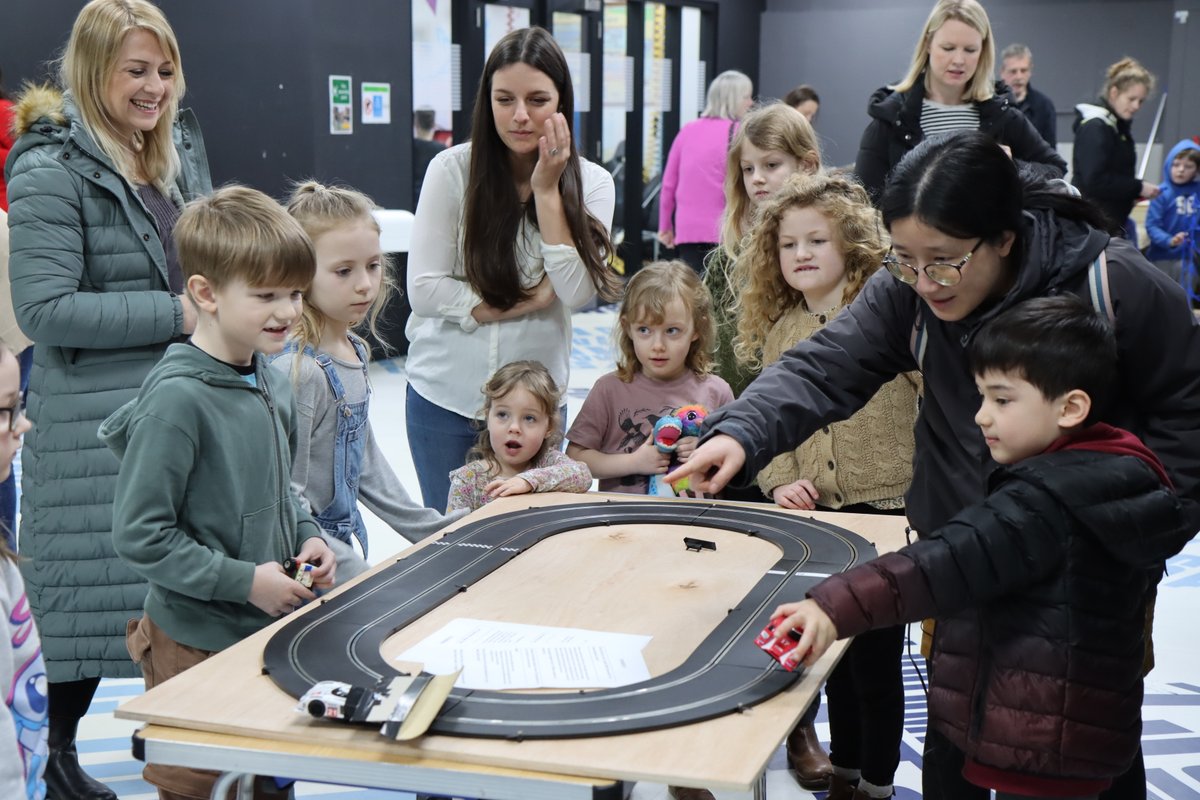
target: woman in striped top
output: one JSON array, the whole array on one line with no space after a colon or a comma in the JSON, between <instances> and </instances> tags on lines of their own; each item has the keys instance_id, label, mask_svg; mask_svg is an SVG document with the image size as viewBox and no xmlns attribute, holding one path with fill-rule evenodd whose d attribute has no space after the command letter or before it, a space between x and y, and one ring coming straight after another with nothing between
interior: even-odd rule
<instances>
[{"instance_id":1,"label":"woman in striped top","mask_svg":"<svg viewBox=\"0 0 1200 800\"><path fill-rule=\"evenodd\" d=\"M867 109L871 119L863 135L854 170L876 203L890 172L903 156L925 138L960 130L983 130L1007 148L1014 160L1031 164L1037 178L1062 178L1067 163L1041 137L1014 102L1007 88L991 79L995 57L994 42L987 13L976 0L939 0L929 15L906 76L897 84L883 87L873 94Z\"/></svg>"}]
</instances>

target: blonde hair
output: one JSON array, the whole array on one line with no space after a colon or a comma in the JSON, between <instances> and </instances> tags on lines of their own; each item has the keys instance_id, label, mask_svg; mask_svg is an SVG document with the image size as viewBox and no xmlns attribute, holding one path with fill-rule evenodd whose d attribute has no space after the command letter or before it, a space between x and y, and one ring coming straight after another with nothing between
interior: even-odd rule
<instances>
[{"instance_id":1,"label":"blonde hair","mask_svg":"<svg viewBox=\"0 0 1200 800\"><path fill-rule=\"evenodd\" d=\"M1134 84L1139 84L1145 86L1148 93L1154 90L1156 81L1155 76L1139 62L1131 57L1125 57L1109 67L1106 73L1106 79L1103 95L1106 102L1113 88L1119 93L1123 93L1128 87Z\"/></svg>"},{"instance_id":2,"label":"blonde hair","mask_svg":"<svg viewBox=\"0 0 1200 800\"><path fill-rule=\"evenodd\" d=\"M733 342L734 353L739 362L755 369L762 368L762 351L768 334L776 322L790 309L804 304L804 295L784 280L780 264L779 245L779 228L785 214L794 209L813 208L829 221L834 242L844 260L846 282L841 303L848 304L857 296L868 279L881 265L887 246L880 218L861 185L844 175L794 175L761 210L746 240L746 245L734 268L735 281L744 288L735 305L737 332Z\"/></svg>"},{"instance_id":3,"label":"blonde hair","mask_svg":"<svg viewBox=\"0 0 1200 800\"><path fill-rule=\"evenodd\" d=\"M228 185L207 196L188 203L175 226L174 237L181 266L186 279L201 274L215 289L240 278L251 286L293 287L303 290L309 287L315 271L315 252L311 242L298 221L288 214L281 205L260 191L238 185Z\"/></svg>"},{"instance_id":4,"label":"blonde hair","mask_svg":"<svg viewBox=\"0 0 1200 800\"><path fill-rule=\"evenodd\" d=\"M707 88L706 105L700 116L714 118L737 119L742 116L742 106L746 97L752 95L753 83L748 76L738 70L727 70L716 76Z\"/></svg>"},{"instance_id":5,"label":"blonde hair","mask_svg":"<svg viewBox=\"0 0 1200 800\"><path fill-rule=\"evenodd\" d=\"M127 181L134 183L146 178L165 193L178 175L180 164L173 138L173 127L185 89L184 75L176 36L160 9L146 0L91 0L78 14L59 66L59 81L76 105L81 120L98 147ZM132 141L123 141L117 125L104 101L123 44L127 36L138 30L149 32L174 66L173 89L154 129L148 133L134 131Z\"/></svg>"},{"instance_id":6,"label":"blonde hair","mask_svg":"<svg viewBox=\"0 0 1200 800\"><path fill-rule=\"evenodd\" d=\"M314 244L322 236L337 228L358 223L367 223L377 234L382 231L372 212L377 207L371 198L359 191L344 186L326 186L312 179L295 185L286 206L288 213L298 221ZM327 318L323 311L312 301L310 289L300 318L292 334L301 346L316 346L321 340ZM379 342L383 341L377 329L378 318L396 287L389 263L382 251L380 255L382 275L380 289L359 328L365 327Z\"/></svg>"},{"instance_id":7,"label":"blonde hair","mask_svg":"<svg viewBox=\"0 0 1200 800\"><path fill-rule=\"evenodd\" d=\"M482 419L479 423L481 429L474 445L467 455L467 461L484 459L492 473L498 473L501 466L491 442L488 426L488 417L495 402L519 387L527 390L539 403L548 420L548 430L547 435L533 460L540 460L550 447L557 447L562 440L560 407L562 402L562 393L547 369L542 363L530 360L523 360L510 363L500 368L482 388L485 402L479 413Z\"/></svg>"},{"instance_id":8,"label":"blonde hair","mask_svg":"<svg viewBox=\"0 0 1200 800\"><path fill-rule=\"evenodd\" d=\"M724 187L726 205L721 224L721 248L731 260L737 257L738 246L749 225L755 206L746 192L741 168L742 152L747 142L762 151L776 151L791 155L800 161L802 168L809 167L814 171L819 170L821 165L821 154L816 134L808 120L792 107L782 102L776 102L747 113L731 142L726 164Z\"/></svg>"},{"instance_id":9,"label":"blonde hair","mask_svg":"<svg viewBox=\"0 0 1200 800\"><path fill-rule=\"evenodd\" d=\"M925 73L929 63L931 41L934 34L948 21L954 20L969 26L981 35L982 43L976 70L970 81L964 89L963 101L984 102L994 96L993 74L995 67L995 54L994 39L987 13L977 0L940 0L931 11L915 48L913 58L907 73L900 82L889 87L898 92L906 92L912 89Z\"/></svg>"},{"instance_id":10,"label":"blonde hair","mask_svg":"<svg viewBox=\"0 0 1200 800\"><path fill-rule=\"evenodd\" d=\"M655 261L638 271L628 283L614 332L618 347L617 364L617 376L624 382L629 383L641 369L629 330L632 326L643 321L658 325L665 318L666 308L676 299L680 300L691 315L697 339L691 343L685 364L687 369L700 376L708 375L712 370L715 330L711 297L708 289L694 270L681 260Z\"/></svg>"}]
</instances>

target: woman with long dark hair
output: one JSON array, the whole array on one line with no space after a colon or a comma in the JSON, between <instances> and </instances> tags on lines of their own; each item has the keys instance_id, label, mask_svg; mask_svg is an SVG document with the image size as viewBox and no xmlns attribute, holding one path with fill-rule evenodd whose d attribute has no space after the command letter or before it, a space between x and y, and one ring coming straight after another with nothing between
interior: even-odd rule
<instances>
[{"instance_id":1,"label":"woman with long dark hair","mask_svg":"<svg viewBox=\"0 0 1200 800\"><path fill-rule=\"evenodd\" d=\"M1099 210L1054 184L1022 181L1012 160L989 136L973 130L922 143L898 164L879 205L893 244L884 264L847 310L811 338L796 345L749 386L739 399L709 416L702 445L668 480L695 473L693 488L716 493L731 479L744 486L775 454L794 448L826 424L847 419L895 375L920 368L924 376L924 396L916 426L912 485L906 496L907 518L919 533L935 532L962 509L984 499L990 474L997 468L974 417L979 406L978 391L966 360L966 346L982 324L1027 298L1073 293L1113 320L1119 348L1119 391L1100 418L1135 433L1163 462L1180 497L1186 520L1162 520L1171 531L1200 528L1200 333L1181 290L1126 241L1109 236ZM942 703L971 703L966 696L932 695L923 766L924 797L930 800L986 799L987 793L961 777L962 758L976 756L989 735L1008 740L1015 734L1003 725L965 732L943 724ZM1080 777L1116 779L1103 798L1146 797L1138 740L1126 731L1112 731L1110 752L1091 754L1098 774ZM1069 697L1085 697L1094 674L1038 662L1033 648L1026 668L1051 676ZM969 686L972 666L935 634L931 670L957 670L956 685ZM1053 759L1027 736L1021 752L1013 751L1022 773ZM1162 341L1174 343L1173 359L1160 358ZM1040 621L1032 616L1021 623L1036 631ZM1122 653L1113 657L1141 659L1141 654ZM1086 716L1086 701L1074 707Z\"/></svg>"},{"instance_id":2,"label":"woman with long dark hair","mask_svg":"<svg viewBox=\"0 0 1200 800\"><path fill-rule=\"evenodd\" d=\"M409 341L406 419L409 443L426 507L446 510L450 471L463 465L477 433L476 416L484 401L480 388L498 368L514 360L538 360L547 367L560 387L567 386L571 340L571 312L599 295L614 299L619 283L608 262L615 193L612 177L601 167L578 157L568 124L574 113L573 89L565 56L547 30L535 27L514 31L499 41L486 62L475 103L470 141L441 152L429 166L416 213L407 280L413 315L406 328Z\"/></svg>"}]
</instances>

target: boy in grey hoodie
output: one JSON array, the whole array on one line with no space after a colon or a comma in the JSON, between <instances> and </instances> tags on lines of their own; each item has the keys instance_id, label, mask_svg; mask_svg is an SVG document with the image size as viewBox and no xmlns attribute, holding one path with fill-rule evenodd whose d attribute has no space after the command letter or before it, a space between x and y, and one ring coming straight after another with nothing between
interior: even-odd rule
<instances>
[{"instance_id":1,"label":"boy in grey hoodie","mask_svg":"<svg viewBox=\"0 0 1200 800\"><path fill-rule=\"evenodd\" d=\"M146 379L137 397L104 421L99 434L121 460L114 506L113 544L117 554L150 583L143 619L130 621L126 637L131 656L142 667L147 690L264 627L272 620L314 598L314 593L283 571L286 557L311 566L314 587L332 586L336 562L317 526L289 487L294 408L287 381L274 378L260 354L279 352L301 309L301 293L313 278L315 259L312 245L299 225L266 194L232 185L188 205L173 231L190 301L199 310L197 327L188 344L173 344ZM159 787L161 799L208 797L217 773L151 765L144 770L146 780ZM265 779L259 795L271 796L271 780Z\"/></svg>"}]
</instances>

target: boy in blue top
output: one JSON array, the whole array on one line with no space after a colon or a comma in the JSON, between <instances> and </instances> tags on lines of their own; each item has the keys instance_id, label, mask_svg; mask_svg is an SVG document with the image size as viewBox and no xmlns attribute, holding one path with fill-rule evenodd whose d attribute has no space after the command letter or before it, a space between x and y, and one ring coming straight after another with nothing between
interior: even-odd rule
<instances>
[{"instance_id":1,"label":"boy in blue top","mask_svg":"<svg viewBox=\"0 0 1200 800\"><path fill-rule=\"evenodd\" d=\"M171 345L160 363L148 375L138 396L103 422L99 434L121 460L114 505L113 543L117 554L150 583L143 619L130 621L126 637L130 655L142 668L147 690L255 632L314 597L313 592L284 572L282 563L288 556L312 567L313 586L325 587L333 584L335 561L316 524L290 489L294 408L287 380L273 379L261 354L278 353L301 310L301 292L311 283L315 268L314 248L298 223L266 194L232 185L188 205L173 231L189 299L199 311L197 327L189 343ZM161 800L209 797L217 773L152 765L143 770L146 780L159 787ZM271 780L261 780L257 796L273 796Z\"/></svg>"},{"instance_id":2,"label":"boy in blue top","mask_svg":"<svg viewBox=\"0 0 1200 800\"><path fill-rule=\"evenodd\" d=\"M1145 220L1146 229L1151 241L1146 257L1178 281L1181 276L1182 260L1192 245L1188 240L1188 232L1196 221L1197 211L1200 207L1200 145L1189 138L1177 143L1168 154L1163 166L1164 181L1160 186L1160 194L1151 201Z\"/></svg>"}]
</instances>

